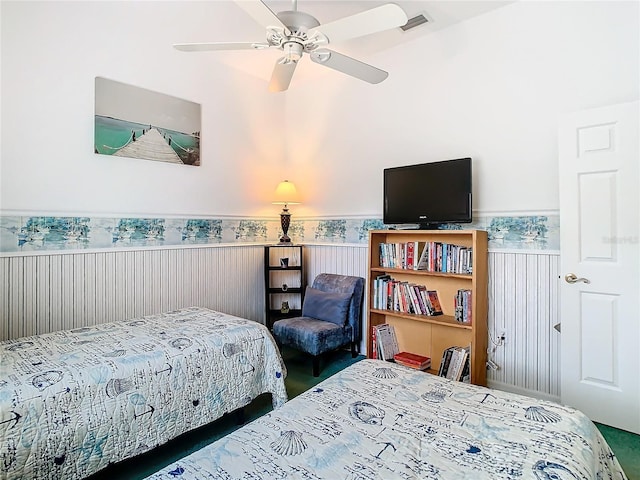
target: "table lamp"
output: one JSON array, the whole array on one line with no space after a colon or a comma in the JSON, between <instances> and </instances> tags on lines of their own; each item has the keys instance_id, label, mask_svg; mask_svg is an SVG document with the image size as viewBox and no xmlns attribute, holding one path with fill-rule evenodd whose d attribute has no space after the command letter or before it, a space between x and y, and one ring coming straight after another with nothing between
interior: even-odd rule
<instances>
[{"instance_id":1,"label":"table lamp","mask_svg":"<svg viewBox=\"0 0 640 480\"><path fill-rule=\"evenodd\" d=\"M280 240L280 244L291 243L291 240L287 234L290 224L291 215L288 209L288 204L299 204L297 191L295 185L287 180L279 183L276 189L275 196L275 200L271 203L276 204L283 205L283 209L280 214L281 220L281 226L283 234Z\"/></svg>"}]
</instances>

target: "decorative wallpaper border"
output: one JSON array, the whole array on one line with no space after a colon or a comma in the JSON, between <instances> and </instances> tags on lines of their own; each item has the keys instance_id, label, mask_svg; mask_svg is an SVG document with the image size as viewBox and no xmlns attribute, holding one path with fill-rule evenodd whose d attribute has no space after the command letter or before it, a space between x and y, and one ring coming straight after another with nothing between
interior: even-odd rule
<instances>
[{"instance_id":1,"label":"decorative wallpaper border","mask_svg":"<svg viewBox=\"0 0 640 480\"><path fill-rule=\"evenodd\" d=\"M277 243L281 234L280 219L222 219L62 217L39 216L0 216L0 253L42 251L100 249L230 243ZM452 224L441 227L447 229L475 229L486 230L489 235L489 249L545 250L559 250L559 215L548 216L478 217L472 224ZM369 230L391 228L378 218L338 219L310 219L292 220L288 233L294 243L367 243Z\"/></svg>"}]
</instances>

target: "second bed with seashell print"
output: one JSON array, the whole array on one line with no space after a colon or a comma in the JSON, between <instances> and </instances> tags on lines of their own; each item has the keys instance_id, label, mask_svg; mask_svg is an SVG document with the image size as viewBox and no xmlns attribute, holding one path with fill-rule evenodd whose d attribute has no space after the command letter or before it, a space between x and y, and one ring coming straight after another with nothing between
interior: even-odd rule
<instances>
[{"instance_id":1,"label":"second bed with seashell print","mask_svg":"<svg viewBox=\"0 0 640 480\"><path fill-rule=\"evenodd\" d=\"M245 478L255 480L270 480L276 478L301 478L319 480L366 480L376 478L401 479L562 480L622 478L610 450L598 437L599 433L587 417L566 406L451 380L379 360L364 359L350 366L288 402L282 408L272 411L185 458L180 459L146 479L161 480L168 474L191 480L207 478L214 472L216 478Z\"/></svg>"}]
</instances>

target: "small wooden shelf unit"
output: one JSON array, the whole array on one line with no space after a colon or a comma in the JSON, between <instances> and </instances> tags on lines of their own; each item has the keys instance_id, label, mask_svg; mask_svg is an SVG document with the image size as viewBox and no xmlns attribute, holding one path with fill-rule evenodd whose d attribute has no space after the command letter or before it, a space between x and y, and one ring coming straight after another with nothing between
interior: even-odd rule
<instances>
[{"instance_id":1,"label":"small wooden shelf unit","mask_svg":"<svg viewBox=\"0 0 640 480\"><path fill-rule=\"evenodd\" d=\"M387 323L394 326L400 350L430 356L432 364L430 372L437 374L444 349L452 346L471 347L471 383L485 386L488 336L487 327L487 278L487 232L479 230L379 230L370 232L368 253L367 356L372 356L372 326ZM438 242L472 248L472 274L457 274L398 268L388 268L380 266L380 244L417 242ZM393 279L426 286L428 290L437 290L444 315L428 316L373 308L374 279L383 274L389 274ZM468 323L457 322L454 317L454 299L459 288L472 290L471 301L472 322Z\"/></svg>"},{"instance_id":2,"label":"small wooden shelf unit","mask_svg":"<svg viewBox=\"0 0 640 480\"><path fill-rule=\"evenodd\" d=\"M274 322L280 319L301 316L305 290L305 282L303 258L303 245L282 244L284 245L268 245L264 247L264 270L265 292L265 324L271 330ZM282 312L282 304L285 300L289 306L289 312ZM288 266L283 266L280 262L280 258L288 258Z\"/></svg>"}]
</instances>

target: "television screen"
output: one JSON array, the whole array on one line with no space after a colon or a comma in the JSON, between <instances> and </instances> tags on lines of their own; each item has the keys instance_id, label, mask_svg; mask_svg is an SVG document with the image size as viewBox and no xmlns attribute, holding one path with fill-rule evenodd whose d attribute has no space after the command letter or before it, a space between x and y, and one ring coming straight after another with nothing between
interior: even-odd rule
<instances>
[{"instance_id":1,"label":"television screen","mask_svg":"<svg viewBox=\"0 0 640 480\"><path fill-rule=\"evenodd\" d=\"M384 169L384 189L383 222L388 225L401 224L418 224L422 228L435 228L442 223L468 223L472 221L472 166L471 158L457 159Z\"/></svg>"}]
</instances>

